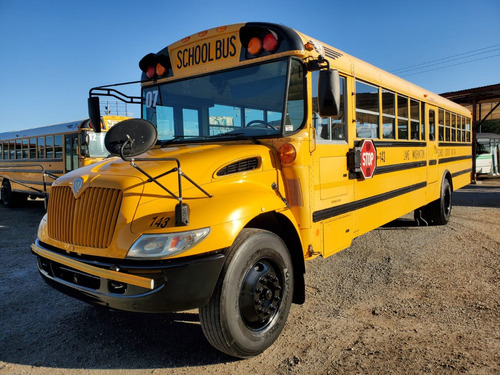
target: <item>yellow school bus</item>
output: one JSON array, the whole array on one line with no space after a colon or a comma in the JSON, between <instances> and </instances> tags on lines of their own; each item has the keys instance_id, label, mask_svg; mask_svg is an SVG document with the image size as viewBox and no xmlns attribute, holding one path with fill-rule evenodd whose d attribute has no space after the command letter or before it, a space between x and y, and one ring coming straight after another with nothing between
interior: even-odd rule
<instances>
[{"instance_id":1,"label":"yellow school bus","mask_svg":"<svg viewBox=\"0 0 500 375\"><path fill-rule=\"evenodd\" d=\"M35 198L39 197L44 198L48 196L53 180L65 173L100 160L109 155L104 146L104 133L115 124L128 118L127 117L117 116L103 116L101 119L103 132L101 134L94 132L89 119L51 125L30 129L0 133L0 165L1 199L3 204L7 207L12 207L22 204L29 197Z\"/></svg>"},{"instance_id":2,"label":"yellow school bus","mask_svg":"<svg viewBox=\"0 0 500 375\"><path fill-rule=\"evenodd\" d=\"M471 113L460 106L286 26L268 23L242 23L214 28L187 37L145 57L138 63L142 72L141 85L142 119L131 119L118 124L106 134L105 145L114 158L69 173L54 182L46 216L42 219L32 251L38 256L38 268L44 280L58 290L85 301L115 309L143 312L165 312L199 308L201 327L208 341L218 350L241 359L261 353L277 339L285 324L291 304L305 302L305 261L319 256L326 257L350 246L354 238L412 211L420 224L446 225L450 217L453 191L471 182ZM91 119L95 114L99 99L113 85L90 89L89 109Z\"/></svg>"}]
</instances>

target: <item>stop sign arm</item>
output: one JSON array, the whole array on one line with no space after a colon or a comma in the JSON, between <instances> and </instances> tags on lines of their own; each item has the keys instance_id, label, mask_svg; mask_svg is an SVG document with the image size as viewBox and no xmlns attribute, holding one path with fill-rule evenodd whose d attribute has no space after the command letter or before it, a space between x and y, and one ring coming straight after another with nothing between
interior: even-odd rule
<instances>
[{"instance_id":1,"label":"stop sign arm","mask_svg":"<svg viewBox=\"0 0 500 375\"><path fill-rule=\"evenodd\" d=\"M372 178L375 173L377 164L377 157L376 148L374 142L370 139L360 141L362 142L347 154L348 159L348 166L351 172L353 172L354 176L350 176L350 178L358 178L367 179Z\"/></svg>"}]
</instances>

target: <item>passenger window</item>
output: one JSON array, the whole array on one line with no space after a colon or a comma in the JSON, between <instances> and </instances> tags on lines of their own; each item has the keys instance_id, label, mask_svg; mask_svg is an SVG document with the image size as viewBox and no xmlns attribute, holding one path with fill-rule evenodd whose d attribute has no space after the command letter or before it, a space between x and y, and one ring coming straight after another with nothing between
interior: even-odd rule
<instances>
[{"instance_id":1,"label":"passenger window","mask_svg":"<svg viewBox=\"0 0 500 375\"><path fill-rule=\"evenodd\" d=\"M409 139L408 138L408 98L404 96L398 95L397 99L398 115L398 139L405 140Z\"/></svg>"},{"instance_id":2,"label":"passenger window","mask_svg":"<svg viewBox=\"0 0 500 375\"><path fill-rule=\"evenodd\" d=\"M378 138L379 130L379 95L377 87L356 81L356 136L360 138Z\"/></svg>"},{"instance_id":3,"label":"passenger window","mask_svg":"<svg viewBox=\"0 0 500 375\"><path fill-rule=\"evenodd\" d=\"M435 139L435 112L434 110L430 110L429 113L429 139L430 141L434 141Z\"/></svg>"},{"instance_id":4,"label":"passenger window","mask_svg":"<svg viewBox=\"0 0 500 375\"><path fill-rule=\"evenodd\" d=\"M419 132L420 120L420 114L419 110L420 106L418 101L411 99L410 100L410 117L411 127L410 125L411 133L411 139L414 140L419 140L420 136Z\"/></svg>"},{"instance_id":5,"label":"passenger window","mask_svg":"<svg viewBox=\"0 0 500 375\"><path fill-rule=\"evenodd\" d=\"M382 90L382 126L383 138L390 139L394 139L395 137L395 101L395 93L387 90Z\"/></svg>"},{"instance_id":6,"label":"passenger window","mask_svg":"<svg viewBox=\"0 0 500 375\"><path fill-rule=\"evenodd\" d=\"M439 110L439 120L438 118L439 124L439 141L444 141L444 135L445 131L444 124L444 110L440 109Z\"/></svg>"},{"instance_id":7,"label":"passenger window","mask_svg":"<svg viewBox=\"0 0 500 375\"><path fill-rule=\"evenodd\" d=\"M445 141L449 141L448 142L452 139L450 138L451 128L450 113L451 112L447 111L445 113Z\"/></svg>"},{"instance_id":8,"label":"passenger window","mask_svg":"<svg viewBox=\"0 0 500 375\"><path fill-rule=\"evenodd\" d=\"M420 114L421 112L420 120L420 124L421 140L426 140L425 127L425 107L423 101L420 106L421 108Z\"/></svg>"}]
</instances>

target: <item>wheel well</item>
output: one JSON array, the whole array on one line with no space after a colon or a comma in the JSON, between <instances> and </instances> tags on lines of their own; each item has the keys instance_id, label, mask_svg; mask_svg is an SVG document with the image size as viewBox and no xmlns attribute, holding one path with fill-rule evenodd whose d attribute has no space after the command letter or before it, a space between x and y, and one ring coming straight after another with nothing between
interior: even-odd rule
<instances>
[{"instance_id":1,"label":"wheel well","mask_svg":"<svg viewBox=\"0 0 500 375\"><path fill-rule=\"evenodd\" d=\"M443 181L446 179L447 179L450 185L452 191L454 190L453 187L453 181L451 173L447 170L444 173L442 182Z\"/></svg>"},{"instance_id":2,"label":"wheel well","mask_svg":"<svg viewBox=\"0 0 500 375\"><path fill-rule=\"evenodd\" d=\"M300 239L292 223L286 217L275 212L268 212L260 215L250 221L246 226L246 228L257 228L269 231L280 237L286 245L290 252L294 269L294 290L293 303L300 304L304 303L305 299L305 277L304 279L305 269L304 258Z\"/></svg>"}]
</instances>

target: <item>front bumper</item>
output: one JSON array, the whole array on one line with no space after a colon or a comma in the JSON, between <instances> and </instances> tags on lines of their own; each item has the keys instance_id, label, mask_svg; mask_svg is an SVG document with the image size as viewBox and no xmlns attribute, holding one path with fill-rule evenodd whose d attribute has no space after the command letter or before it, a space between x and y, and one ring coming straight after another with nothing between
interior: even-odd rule
<instances>
[{"instance_id":1,"label":"front bumper","mask_svg":"<svg viewBox=\"0 0 500 375\"><path fill-rule=\"evenodd\" d=\"M85 258L61 253L37 240L31 247L33 253L37 255L39 272L44 280L57 290L86 302L119 310L143 312L166 312L187 310L205 305L211 297L225 260L225 255L221 253L194 258L157 261L130 261L101 258Z\"/></svg>"}]
</instances>

